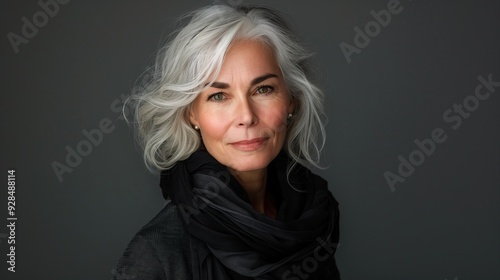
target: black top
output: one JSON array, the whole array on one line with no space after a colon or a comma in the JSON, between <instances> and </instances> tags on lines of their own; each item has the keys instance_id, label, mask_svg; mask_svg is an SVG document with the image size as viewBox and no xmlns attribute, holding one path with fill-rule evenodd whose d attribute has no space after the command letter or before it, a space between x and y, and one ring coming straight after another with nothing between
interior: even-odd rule
<instances>
[{"instance_id":1,"label":"black top","mask_svg":"<svg viewBox=\"0 0 500 280\"><path fill-rule=\"evenodd\" d=\"M189 236L186 231L178 213L178 209L173 203L167 202L167 204L158 214L137 233L127 247L117 266L113 279L119 280L160 279L191 279L191 246Z\"/></svg>"},{"instance_id":2,"label":"black top","mask_svg":"<svg viewBox=\"0 0 500 280\"><path fill-rule=\"evenodd\" d=\"M192 279L193 263L192 264L191 247L191 239L184 226L179 215L179 209L169 200L165 207L149 222L143 227L139 231L130 242L127 247L116 268L113 272L113 280L181 280ZM336 271L338 279L340 279L335 261L331 269ZM289 279L300 279L298 278L290 277Z\"/></svg>"},{"instance_id":3,"label":"black top","mask_svg":"<svg viewBox=\"0 0 500 280\"><path fill-rule=\"evenodd\" d=\"M286 170L290 159L284 153L275 158L269 165L268 187L278 207L276 219L265 216L252 208L243 189L224 167L205 151L196 151L185 161L178 162L175 168L162 172L160 184L168 204L136 234L126 249L114 273L114 279L200 279L209 280L236 279L240 280L257 279L340 279L334 257L338 239L338 204L329 191L325 180L299 165L287 177Z\"/></svg>"}]
</instances>

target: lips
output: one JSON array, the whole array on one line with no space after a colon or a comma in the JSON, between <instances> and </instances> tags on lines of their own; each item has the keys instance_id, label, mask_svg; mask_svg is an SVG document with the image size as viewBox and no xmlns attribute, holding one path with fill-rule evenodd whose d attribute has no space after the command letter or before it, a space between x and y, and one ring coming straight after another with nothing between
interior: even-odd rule
<instances>
[{"instance_id":1,"label":"lips","mask_svg":"<svg viewBox=\"0 0 500 280\"><path fill-rule=\"evenodd\" d=\"M251 151L256 150L263 146L268 139L269 138L253 138L255 139L248 140L244 140L230 143L233 147L239 150L246 151Z\"/></svg>"}]
</instances>

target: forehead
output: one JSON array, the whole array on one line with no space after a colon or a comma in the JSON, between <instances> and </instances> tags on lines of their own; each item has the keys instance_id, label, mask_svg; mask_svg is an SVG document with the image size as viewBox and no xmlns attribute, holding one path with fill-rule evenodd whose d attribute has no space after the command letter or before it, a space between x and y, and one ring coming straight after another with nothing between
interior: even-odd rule
<instances>
[{"instance_id":1,"label":"forehead","mask_svg":"<svg viewBox=\"0 0 500 280\"><path fill-rule=\"evenodd\" d=\"M221 70L219 74L219 77L231 76L236 74L241 75L245 74L252 75L259 75L267 73L272 73L281 76L281 72L274 53L270 46L263 42L255 40L243 40L234 42L228 50L223 61Z\"/></svg>"}]
</instances>

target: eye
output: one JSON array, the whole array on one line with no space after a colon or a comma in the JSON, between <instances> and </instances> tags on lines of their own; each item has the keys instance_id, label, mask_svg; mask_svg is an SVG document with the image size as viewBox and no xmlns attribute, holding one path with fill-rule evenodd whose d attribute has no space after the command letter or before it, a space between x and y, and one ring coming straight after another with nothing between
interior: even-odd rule
<instances>
[{"instance_id":1,"label":"eye","mask_svg":"<svg viewBox=\"0 0 500 280\"><path fill-rule=\"evenodd\" d=\"M274 87L266 85L262 86L261 86L257 88L256 93L266 95L272 93L274 91Z\"/></svg>"},{"instance_id":2,"label":"eye","mask_svg":"<svg viewBox=\"0 0 500 280\"><path fill-rule=\"evenodd\" d=\"M211 101L221 102L225 100L225 95L223 94L225 93L220 92L216 93L209 95L208 100Z\"/></svg>"}]
</instances>

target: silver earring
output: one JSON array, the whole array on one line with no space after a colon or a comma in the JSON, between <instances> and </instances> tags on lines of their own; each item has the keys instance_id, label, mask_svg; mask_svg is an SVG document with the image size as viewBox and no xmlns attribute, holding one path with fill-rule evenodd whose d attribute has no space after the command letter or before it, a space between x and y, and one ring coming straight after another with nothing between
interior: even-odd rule
<instances>
[{"instance_id":1,"label":"silver earring","mask_svg":"<svg viewBox=\"0 0 500 280\"><path fill-rule=\"evenodd\" d=\"M199 130L199 127L195 125L194 128L195 130Z\"/></svg>"},{"instance_id":2,"label":"silver earring","mask_svg":"<svg viewBox=\"0 0 500 280\"><path fill-rule=\"evenodd\" d=\"M291 119L293 116L292 112L291 114L290 112L287 117L287 119Z\"/></svg>"}]
</instances>

